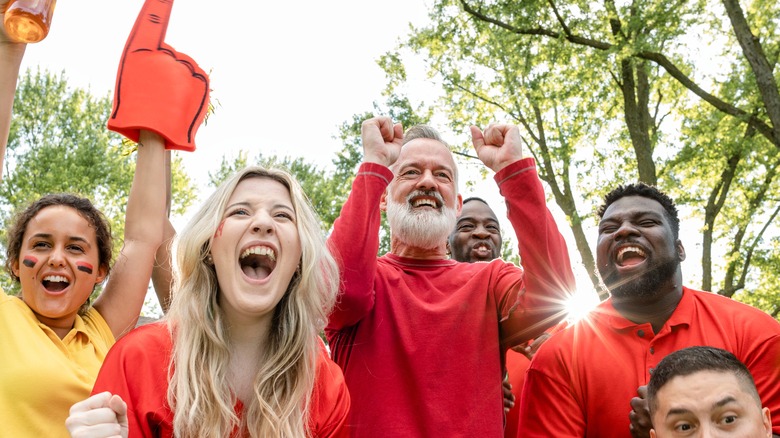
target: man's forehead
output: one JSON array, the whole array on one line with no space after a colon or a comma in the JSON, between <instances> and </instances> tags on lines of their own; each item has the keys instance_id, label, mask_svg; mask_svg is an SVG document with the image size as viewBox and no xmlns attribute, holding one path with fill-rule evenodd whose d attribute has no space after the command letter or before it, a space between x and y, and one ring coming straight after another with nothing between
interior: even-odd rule
<instances>
[{"instance_id":1,"label":"man's forehead","mask_svg":"<svg viewBox=\"0 0 780 438\"><path fill-rule=\"evenodd\" d=\"M456 170L456 165L452 154L448 147L438 140L423 138L419 138L410 141L402 146L397 162L398 165L409 165L429 163L434 163L442 167L448 168L452 170Z\"/></svg>"},{"instance_id":2,"label":"man's forehead","mask_svg":"<svg viewBox=\"0 0 780 438\"><path fill-rule=\"evenodd\" d=\"M498 222L497 217L491 208L483 202L477 200L473 200L463 204L461 214L458 220L475 219L492 220Z\"/></svg>"},{"instance_id":3,"label":"man's forehead","mask_svg":"<svg viewBox=\"0 0 780 438\"><path fill-rule=\"evenodd\" d=\"M614 201L603 213L602 221L615 216L630 216L653 215L665 218L665 209L659 202L653 199L641 196L627 196Z\"/></svg>"}]
</instances>

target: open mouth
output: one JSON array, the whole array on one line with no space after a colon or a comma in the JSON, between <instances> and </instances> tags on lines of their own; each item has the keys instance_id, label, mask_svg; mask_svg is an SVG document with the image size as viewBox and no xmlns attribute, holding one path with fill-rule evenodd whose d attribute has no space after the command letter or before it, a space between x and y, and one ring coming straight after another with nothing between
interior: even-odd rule
<instances>
[{"instance_id":1,"label":"open mouth","mask_svg":"<svg viewBox=\"0 0 780 438\"><path fill-rule=\"evenodd\" d=\"M617 265L623 267L629 267L637 265L643 262L648 258L644 250L637 246L625 246L618 250L616 258Z\"/></svg>"},{"instance_id":2,"label":"open mouth","mask_svg":"<svg viewBox=\"0 0 780 438\"><path fill-rule=\"evenodd\" d=\"M251 279L260 280L268 277L274 269L276 265L276 253L272 248L265 246L253 246L245 250L241 255L239 261L242 270L245 275Z\"/></svg>"},{"instance_id":3,"label":"open mouth","mask_svg":"<svg viewBox=\"0 0 780 438\"><path fill-rule=\"evenodd\" d=\"M474 245L472 249L476 255L482 258L489 257L492 255L492 247L486 243L479 243L475 245Z\"/></svg>"},{"instance_id":4,"label":"open mouth","mask_svg":"<svg viewBox=\"0 0 780 438\"><path fill-rule=\"evenodd\" d=\"M70 283L69 283L68 279L62 276L52 275L48 275L42 280L42 284L45 289L50 292L60 292L68 287Z\"/></svg>"},{"instance_id":5,"label":"open mouth","mask_svg":"<svg viewBox=\"0 0 780 438\"><path fill-rule=\"evenodd\" d=\"M437 209L441 206L437 200L430 198L424 197L426 198L417 198L412 200L411 204L413 208L428 207L435 209Z\"/></svg>"},{"instance_id":6,"label":"open mouth","mask_svg":"<svg viewBox=\"0 0 780 438\"><path fill-rule=\"evenodd\" d=\"M443 206L443 200L440 194L435 191L429 191L417 190L411 193L410 193L407 199L412 208L425 208L438 209Z\"/></svg>"}]
</instances>

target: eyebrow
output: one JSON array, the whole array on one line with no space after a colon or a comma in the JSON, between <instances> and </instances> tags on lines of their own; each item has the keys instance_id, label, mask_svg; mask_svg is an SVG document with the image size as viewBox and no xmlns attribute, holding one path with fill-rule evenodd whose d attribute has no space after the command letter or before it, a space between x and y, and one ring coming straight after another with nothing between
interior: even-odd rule
<instances>
[{"instance_id":1,"label":"eyebrow","mask_svg":"<svg viewBox=\"0 0 780 438\"><path fill-rule=\"evenodd\" d=\"M599 221L599 225L606 222L617 222L622 218L627 217L633 220L644 217L649 217L657 219L663 219L664 215L657 212L643 210L645 211L630 211L625 214L618 216L613 216L603 218Z\"/></svg>"},{"instance_id":2,"label":"eyebrow","mask_svg":"<svg viewBox=\"0 0 780 438\"><path fill-rule=\"evenodd\" d=\"M70 241L74 241L83 243L87 245L91 245L90 244L89 240L83 237L77 236L68 236L68 240ZM35 238L42 239L52 239L54 235L47 233L36 233L30 237L31 239Z\"/></svg>"},{"instance_id":3,"label":"eyebrow","mask_svg":"<svg viewBox=\"0 0 780 438\"><path fill-rule=\"evenodd\" d=\"M241 201L233 204L228 205L224 210L228 210L235 207L240 206L252 207L252 206L249 202L245 201ZM272 205L271 209L273 209L282 208L294 213L295 211L293 207L285 204L278 204L280 203Z\"/></svg>"},{"instance_id":4,"label":"eyebrow","mask_svg":"<svg viewBox=\"0 0 780 438\"><path fill-rule=\"evenodd\" d=\"M734 402L738 401L732 396L727 396L712 405L714 406L712 407L721 407L733 402Z\"/></svg>"},{"instance_id":5,"label":"eyebrow","mask_svg":"<svg viewBox=\"0 0 780 438\"><path fill-rule=\"evenodd\" d=\"M736 398L732 396L727 396L722 399L712 404L712 408L718 408L722 407L731 403L737 402ZM674 415L679 415L686 414L692 412L688 409L684 408L673 408L668 411L666 415L667 418Z\"/></svg>"}]
</instances>

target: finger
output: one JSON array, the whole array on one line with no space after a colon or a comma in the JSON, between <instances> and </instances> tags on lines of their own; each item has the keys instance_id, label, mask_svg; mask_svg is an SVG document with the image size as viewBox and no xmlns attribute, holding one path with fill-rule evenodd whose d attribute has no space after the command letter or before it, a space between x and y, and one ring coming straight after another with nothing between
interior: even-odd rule
<instances>
[{"instance_id":1,"label":"finger","mask_svg":"<svg viewBox=\"0 0 780 438\"><path fill-rule=\"evenodd\" d=\"M503 145L504 141L504 134L502 129L505 125L490 125L490 127L485 131L484 135L486 144L498 146Z\"/></svg>"},{"instance_id":2,"label":"finger","mask_svg":"<svg viewBox=\"0 0 780 438\"><path fill-rule=\"evenodd\" d=\"M647 397L647 386L645 385L639 387L637 392L638 392L639 397L643 398L641 399L646 399Z\"/></svg>"},{"instance_id":3,"label":"finger","mask_svg":"<svg viewBox=\"0 0 780 438\"><path fill-rule=\"evenodd\" d=\"M379 125L380 132L384 141L388 142L392 142L394 138L395 134L395 130L394 125L391 118L387 117L380 117L378 121Z\"/></svg>"},{"instance_id":4,"label":"finger","mask_svg":"<svg viewBox=\"0 0 780 438\"><path fill-rule=\"evenodd\" d=\"M110 399L107 404L116 414L118 416L127 415L127 405L119 395L113 395Z\"/></svg>"},{"instance_id":5,"label":"finger","mask_svg":"<svg viewBox=\"0 0 780 438\"><path fill-rule=\"evenodd\" d=\"M107 392L101 392L101 393L94 395L71 406L70 410L70 414L89 411L89 410L101 408L107 406L108 401L111 397L111 393Z\"/></svg>"},{"instance_id":6,"label":"finger","mask_svg":"<svg viewBox=\"0 0 780 438\"><path fill-rule=\"evenodd\" d=\"M472 138L472 142L474 146L475 150L479 150L485 143L483 132L476 126L472 125L470 128Z\"/></svg>"},{"instance_id":7,"label":"finger","mask_svg":"<svg viewBox=\"0 0 780 438\"><path fill-rule=\"evenodd\" d=\"M119 424L126 426L128 425L127 404L117 395L113 395L109 401L109 406L116 414L116 418Z\"/></svg>"},{"instance_id":8,"label":"finger","mask_svg":"<svg viewBox=\"0 0 780 438\"><path fill-rule=\"evenodd\" d=\"M402 123L398 123L393 126L394 132L394 139L397 140L403 140L404 133Z\"/></svg>"},{"instance_id":9,"label":"finger","mask_svg":"<svg viewBox=\"0 0 780 438\"><path fill-rule=\"evenodd\" d=\"M161 47L165 37L170 17L173 4L173 0L146 0L136 20L128 42L128 48L132 51L147 49L150 50L155 50Z\"/></svg>"}]
</instances>

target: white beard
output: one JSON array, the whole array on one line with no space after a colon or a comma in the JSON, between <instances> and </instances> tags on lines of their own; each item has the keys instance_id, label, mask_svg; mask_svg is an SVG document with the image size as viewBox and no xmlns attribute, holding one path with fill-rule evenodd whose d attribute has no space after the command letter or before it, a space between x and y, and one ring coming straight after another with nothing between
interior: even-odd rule
<instances>
[{"instance_id":1,"label":"white beard","mask_svg":"<svg viewBox=\"0 0 780 438\"><path fill-rule=\"evenodd\" d=\"M444 206L438 211L429 209L413 210L410 202L398 203L388 197L386 212L391 232L393 237L404 243L413 247L425 249L433 249L445 243L456 222L456 209Z\"/></svg>"}]
</instances>

